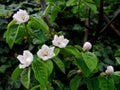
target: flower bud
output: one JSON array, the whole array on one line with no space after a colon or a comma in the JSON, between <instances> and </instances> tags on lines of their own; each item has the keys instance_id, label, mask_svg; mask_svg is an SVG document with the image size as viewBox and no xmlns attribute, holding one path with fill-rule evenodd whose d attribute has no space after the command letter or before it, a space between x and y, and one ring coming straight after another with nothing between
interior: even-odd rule
<instances>
[{"instance_id":1,"label":"flower bud","mask_svg":"<svg viewBox=\"0 0 120 90\"><path fill-rule=\"evenodd\" d=\"M92 47L91 43L89 42L85 42L83 46L84 51L89 51Z\"/></svg>"},{"instance_id":2,"label":"flower bud","mask_svg":"<svg viewBox=\"0 0 120 90\"><path fill-rule=\"evenodd\" d=\"M81 72L81 70L77 70L77 74L80 74Z\"/></svg>"},{"instance_id":3,"label":"flower bud","mask_svg":"<svg viewBox=\"0 0 120 90\"><path fill-rule=\"evenodd\" d=\"M107 66L107 70L104 72L108 75L112 75L110 74L114 73L114 68L111 66Z\"/></svg>"}]
</instances>

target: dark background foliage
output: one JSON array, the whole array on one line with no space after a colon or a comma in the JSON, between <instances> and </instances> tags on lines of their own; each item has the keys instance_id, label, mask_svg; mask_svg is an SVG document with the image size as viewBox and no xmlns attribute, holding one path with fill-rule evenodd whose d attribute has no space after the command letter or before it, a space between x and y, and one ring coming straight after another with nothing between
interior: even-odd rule
<instances>
[{"instance_id":1,"label":"dark background foliage","mask_svg":"<svg viewBox=\"0 0 120 90\"><path fill-rule=\"evenodd\" d=\"M116 57L120 56L120 1L118 0L106 0L108 1L102 0L94 0L94 4L97 8L97 10L95 11L90 10L94 7L83 7L85 8L78 6L81 4L80 0L74 2L74 4L66 7L65 5L66 5L67 0L58 0L58 2L55 2L55 6L59 8L60 10L56 9L53 7L50 13L51 17L53 16L57 18L51 18L52 21L53 19L52 25L56 33L57 31L59 35L60 34L64 34L70 41L70 45L80 45L82 46L85 41L90 41L93 45L92 51L97 55L100 63L99 68L100 71L104 71L107 65L111 65L115 66L115 70L120 70L120 66L119 65L120 63L117 62L115 58ZM36 44L34 45L24 40L22 44L15 44L13 48L11 50L8 46L8 45L5 40L4 36L4 32L6 31L8 23L12 20L12 16L17 10L21 9L25 9L30 13L28 14L37 15L41 15L42 12L40 2L36 0L0 0L0 90L24 90L23 86L21 84L19 79L15 82L13 83L10 79L11 73L12 73L14 69L19 63L16 57L18 53L22 53L22 51L26 49L31 49L33 53L34 52L36 51L38 45ZM61 82L68 86L69 80L66 80L67 74L66 75L62 74L58 69L58 75L57 73L56 78L60 78ZM69 59L65 62L67 70L66 71L68 74L69 69L75 68L71 65L73 64L68 61L71 59L67 58ZM56 0L52 0L50 1L54 1ZM57 88L56 84L55 87ZM48 43L50 42L45 42Z\"/></svg>"}]
</instances>

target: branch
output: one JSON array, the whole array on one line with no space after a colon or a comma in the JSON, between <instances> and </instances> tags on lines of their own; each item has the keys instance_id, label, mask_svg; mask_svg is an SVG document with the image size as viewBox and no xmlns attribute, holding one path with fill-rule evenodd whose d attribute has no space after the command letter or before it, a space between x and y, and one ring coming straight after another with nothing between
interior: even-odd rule
<instances>
[{"instance_id":1,"label":"branch","mask_svg":"<svg viewBox=\"0 0 120 90\"><path fill-rule=\"evenodd\" d=\"M80 17L79 19L80 15L80 11L79 13L80 9L80 0L78 0L78 12L79 24L84 27L87 29L85 30L93 30L88 26L90 25L86 24L86 21L85 23L81 21ZM90 15L90 10L88 10L89 12L89 17ZM83 41L85 41L88 39L86 38L87 39ZM90 21L90 16L89 19ZM88 21L88 23L89 23L89 22ZM86 37L86 36L85 35L85 37Z\"/></svg>"},{"instance_id":2,"label":"branch","mask_svg":"<svg viewBox=\"0 0 120 90\"><path fill-rule=\"evenodd\" d=\"M119 36L120 36L120 34L119 30L115 28L115 26L111 23L120 15L120 11L111 21L109 19L106 15L105 17L105 13L103 16L105 20L108 24L102 29L100 33L102 33L104 31L110 26L111 29Z\"/></svg>"},{"instance_id":3,"label":"branch","mask_svg":"<svg viewBox=\"0 0 120 90\"><path fill-rule=\"evenodd\" d=\"M103 12L104 14L103 10L104 0L100 0L100 4L99 13L99 17L98 24L95 35L96 40L99 36L99 34L102 28L103 20Z\"/></svg>"},{"instance_id":4,"label":"branch","mask_svg":"<svg viewBox=\"0 0 120 90\"><path fill-rule=\"evenodd\" d=\"M88 33L89 29L85 29L84 40L84 42L86 42L88 38ZM85 23L86 26L89 26L89 18L86 18Z\"/></svg>"},{"instance_id":5,"label":"branch","mask_svg":"<svg viewBox=\"0 0 120 90\"><path fill-rule=\"evenodd\" d=\"M120 15L120 12L110 21L105 15L104 13L103 16L104 18L108 24L102 29L100 33L101 33L106 30L109 26L110 25L111 25L114 20Z\"/></svg>"},{"instance_id":6,"label":"branch","mask_svg":"<svg viewBox=\"0 0 120 90\"><path fill-rule=\"evenodd\" d=\"M88 11L89 16L90 17L86 18L85 25L88 27L90 27L90 18L91 12L89 8ZM84 37L84 41L85 43L88 39L90 29L86 28L85 31Z\"/></svg>"},{"instance_id":7,"label":"branch","mask_svg":"<svg viewBox=\"0 0 120 90\"><path fill-rule=\"evenodd\" d=\"M97 25L95 34L91 40L92 43L94 43L98 38L100 34L101 28L102 30L103 20L103 12L104 14L103 8L104 4L104 0L100 0L99 15L98 24L99 25Z\"/></svg>"},{"instance_id":8,"label":"branch","mask_svg":"<svg viewBox=\"0 0 120 90\"><path fill-rule=\"evenodd\" d=\"M44 19L47 24L48 25L50 30L54 29L53 28L48 15L44 15ZM41 8L43 12L46 8L46 1L44 0L40 0Z\"/></svg>"}]
</instances>

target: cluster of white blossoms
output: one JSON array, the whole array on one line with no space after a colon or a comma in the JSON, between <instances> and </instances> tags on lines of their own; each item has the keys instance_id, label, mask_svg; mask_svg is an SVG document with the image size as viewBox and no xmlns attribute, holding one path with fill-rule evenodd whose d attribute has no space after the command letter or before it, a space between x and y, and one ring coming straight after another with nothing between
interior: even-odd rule
<instances>
[{"instance_id":1,"label":"cluster of white blossoms","mask_svg":"<svg viewBox=\"0 0 120 90\"><path fill-rule=\"evenodd\" d=\"M53 45L55 45L52 47L48 47L48 46L44 44L45 45L42 45L41 49L39 49L37 53L38 57L45 61L49 59L54 57L55 55L54 51L55 47L53 47L56 46L60 48L65 48L69 41L70 40L65 39L64 36L59 36L55 35L53 41L52 40ZM20 62L21 64L20 63L19 68L25 68L29 66L32 62L33 60L33 56L31 52L27 50L26 49L23 53L23 55L18 55L17 58Z\"/></svg>"},{"instance_id":2,"label":"cluster of white blossoms","mask_svg":"<svg viewBox=\"0 0 120 90\"><path fill-rule=\"evenodd\" d=\"M39 49L37 53L38 57L45 61L55 56L54 52L54 48L56 47L48 47L48 46L44 44L41 48L42 49ZM20 62L21 64L20 63L19 68L26 68L27 67L32 63L33 59L33 55L30 51L26 50L23 52L23 55L18 55L17 58ZM25 10L21 10L20 8L20 10L16 12L13 16L13 18L16 22L16 24L19 24L27 22L29 20L29 16L27 12ZM59 48L63 48L66 47L67 43L68 45L69 40L63 38L65 37L63 35L58 37L56 34L54 37L54 40L52 41L53 45L59 47Z\"/></svg>"},{"instance_id":3,"label":"cluster of white blossoms","mask_svg":"<svg viewBox=\"0 0 120 90\"><path fill-rule=\"evenodd\" d=\"M44 44L41 48L42 49L39 49L37 53L38 57L45 61L49 59L54 57L55 55L54 51L55 47L54 46L58 47L61 48L65 48L69 41L68 39L65 39L63 35L59 36L55 35L53 41L52 39L52 44L55 45L52 47L48 47L48 46ZM23 53L23 55L18 55L17 58L20 62L19 67L19 68L23 69L24 68L29 67L33 60L33 54L28 50L24 50ZM21 9L13 15L13 18L16 22L16 24L19 24L27 22L29 20L29 16L28 14L25 10L21 10ZM89 42L85 42L83 45L83 49L84 51L88 51L92 48L92 44ZM112 66L108 66L105 72L107 75L112 75L110 74L114 73L114 68ZM79 73L82 71L78 70L77 73Z\"/></svg>"},{"instance_id":4,"label":"cluster of white blossoms","mask_svg":"<svg viewBox=\"0 0 120 90\"><path fill-rule=\"evenodd\" d=\"M83 49L84 51L88 51L92 48L92 44L89 42L85 42L83 45Z\"/></svg>"},{"instance_id":5,"label":"cluster of white blossoms","mask_svg":"<svg viewBox=\"0 0 120 90\"><path fill-rule=\"evenodd\" d=\"M114 73L114 69L113 66L107 66L107 70L106 68L105 73L108 75L110 75Z\"/></svg>"},{"instance_id":6,"label":"cluster of white blossoms","mask_svg":"<svg viewBox=\"0 0 120 90\"><path fill-rule=\"evenodd\" d=\"M29 16L27 12L25 10L21 10L20 8L20 10L16 12L13 16L13 18L16 22L16 24L19 24L27 22L29 20Z\"/></svg>"},{"instance_id":7,"label":"cluster of white blossoms","mask_svg":"<svg viewBox=\"0 0 120 90\"><path fill-rule=\"evenodd\" d=\"M44 44L41 48L41 50L40 48L38 52L37 53L38 57L44 60L45 61L55 56L54 51L55 47L49 47L48 46ZM61 36L59 36L55 35L53 41L52 39L52 44L55 46L59 47L60 48L65 48L69 41L70 40L65 39L63 35Z\"/></svg>"}]
</instances>

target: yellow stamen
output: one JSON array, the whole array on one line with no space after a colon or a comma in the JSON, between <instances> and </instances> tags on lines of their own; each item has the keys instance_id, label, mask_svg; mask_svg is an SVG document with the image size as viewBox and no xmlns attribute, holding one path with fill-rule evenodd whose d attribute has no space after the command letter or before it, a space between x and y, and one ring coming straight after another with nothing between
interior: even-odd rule
<instances>
[{"instance_id":1,"label":"yellow stamen","mask_svg":"<svg viewBox=\"0 0 120 90\"><path fill-rule=\"evenodd\" d=\"M62 40L57 40L57 43L60 44L61 44Z\"/></svg>"},{"instance_id":2,"label":"yellow stamen","mask_svg":"<svg viewBox=\"0 0 120 90\"><path fill-rule=\"evenodd\" d=\"M47 56L48 54L48 52L46 50L42 52L43 56Z\"/></svg>"}]
</instances>

